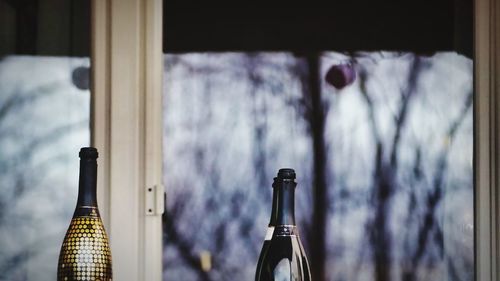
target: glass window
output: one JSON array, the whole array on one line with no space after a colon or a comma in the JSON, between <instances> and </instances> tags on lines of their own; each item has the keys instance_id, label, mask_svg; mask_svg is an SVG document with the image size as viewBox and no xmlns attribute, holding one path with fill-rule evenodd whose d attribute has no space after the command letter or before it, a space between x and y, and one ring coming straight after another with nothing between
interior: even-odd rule
<instances>
[{"instance_id":1,"label":"glass window","mask_svg":"<svg viewBox=\"0 0 500 281\"><path fill-rule=\"evenodd\" d=\"M472 117L473 81L472 59L454 52L420 54L409 52L377 52L351 53L325 52L304 56L286 52L165 54L164 127L164 182L169 195L164 216L164 280L253 280L271 209L272 179L280 167L293 167L298 173L296 212L301 238L310 259L313 274L323 275L326 280L474 280L473 198L473 121Z\"/></svg>"},{"instance_id":2,"label":"glass window","mask_svg":"<svg viewBox=\"0 0 500 281\"><path fill-rule=\"evenodd\" d=\"M318 4L286 5L209 6L197 10L179 0L166 0L164 7L164 50L165 54L164 103L164 182L168 195L164 222L164 280L253 280L271 209L272 180L279 168L290 167L297 171L296 212L301 237L310 260L313 281L371 280L375 281L470 280L474 279L473 92L473 0L434 3L432 9L418 2L393 5L379 1L339 2L327 7Z\"/></svg>"},{"instance_id":3,"label":"glass window","mask_svg":"<svg viewBox=\"0 0 500 281\"><path fill-rule=\"evenodd\" d=\"M1 43L0 50L0 190L0 280L55 281L59 251L76 203L79 166L78 152L80 148L90 144L90 107L88 41L89 11L89 1L12 1L0 0L0 33Z\"/></svg>"},{"instance_id":4,"label":"glass window","mask_svg":"<svg viewBox=\"0 0 500 281\"><path fill-rule=\"evenodd\" d=\"M77 153L80 147L89 145L89 116L90 94L88 88L88 70L89 60L85 58L65 58L30 56L8 56L0 60L0 152L2 156L0 163L0 184L2 191L0 198L0 264L0 280L54 280L60 246L72 215L76 201L78 178L78 160Z\"/></svg>"}]
</instances>

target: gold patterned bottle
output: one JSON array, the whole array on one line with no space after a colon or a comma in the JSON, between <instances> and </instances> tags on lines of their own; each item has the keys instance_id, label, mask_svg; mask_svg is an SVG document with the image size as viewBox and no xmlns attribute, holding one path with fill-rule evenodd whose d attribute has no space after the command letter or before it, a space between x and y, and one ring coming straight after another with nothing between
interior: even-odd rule
<instances>
[{"instance_id":1,"label":"gold patterned bottle","mask_svg":"<svg viewBox=\"0 0 500 281\"><path fill-rule=\"evenodd\" d=\"M79 189L77 204L72 220L68 229L61 248L58 265L57 281L112 281L112 273L111 254L108 239L104 229L102 221L99 214L96 197L97 163L98 154L97 149L90 147L80 149L80 162Z\"/></svg>"}]
</instances>

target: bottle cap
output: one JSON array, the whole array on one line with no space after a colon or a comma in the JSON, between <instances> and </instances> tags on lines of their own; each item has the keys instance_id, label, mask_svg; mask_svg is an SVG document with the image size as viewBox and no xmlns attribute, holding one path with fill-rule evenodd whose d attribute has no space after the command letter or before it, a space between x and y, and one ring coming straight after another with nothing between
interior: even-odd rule
<instances>
[{"instance_id":1,"label":"bottle cap","mask_svg":"<svg viewBox=\"0 0 500 281\"><path fill-rule=\"evenodd\" d=\"M98 152L96 148L92 147L84 147L80 149L79 156L82 160L83 158L88 159L97 159L98 157Z\"/></svg>"},{"instance_id":2,"label":"bottle cap","mask_svg":"<svg viewBox=\"0 0 500 281\"><path fill-rule=\"evenodd\" d=\"M277 177L281 179L286 179L293 180L296 178L296 174L294 170L295 169L287 168L283 168L279 170L278 173Z\"/></svg>"}]
</instances>

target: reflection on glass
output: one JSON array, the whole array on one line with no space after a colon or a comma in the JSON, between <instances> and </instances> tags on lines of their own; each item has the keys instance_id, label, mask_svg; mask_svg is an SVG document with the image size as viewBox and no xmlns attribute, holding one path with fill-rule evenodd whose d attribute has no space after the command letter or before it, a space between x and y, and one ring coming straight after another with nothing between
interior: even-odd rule
<instances>
[{"instance_id":1,"label":"reflection on glass","mask_svg":"<svg viewBox=\"0 0 500 281\"><path fill-rule=\"evenodd\" d=\"M275 281L284 281L295 280L289 275L291 274L290 261L287 259L281 259L283 260L279 261L273 273L275 275L273 276Z\"/></svg>"},{"instance_id":2,"label":"reflection on glass","mask_svg":"<svg viewBox=\"0 0 500 281\"><path fill-rule=\"evenodd\" d=\"M56 279L58 252L74 207L77 195L78 161L74 156L80 147L89 145L89 109L90 95L85 80L88 76L89 59L85 58L68 58L12 56L0 59L0 233L0 280L22 281L52 281ZM74 70L82 67L87 70L76 74Z\"/></svg>"},{"instance_id":3,"label":"reflection on glass","mask_svg":"<svg viewBox=\"0 0 500 281\"><path fill-rule=\"evenodd\" d=\"M338 53L327 52L303 57L287 53L234 53L165 55L164 125L164 180L168 191L167 210L164 216L164 280L253 280L271 204L270 181L278 167L293 167L299 174L296 206L297 222L306 251L309 255L313 280L372 280L377 281L474 280L473 234L473 180L472 59L453 53L438 53L431 55L386 52L358 53L348 56ZM212 255L211 266L207 271L200 266L200 254L208 251Z\"/></svg>"}]
</instances>

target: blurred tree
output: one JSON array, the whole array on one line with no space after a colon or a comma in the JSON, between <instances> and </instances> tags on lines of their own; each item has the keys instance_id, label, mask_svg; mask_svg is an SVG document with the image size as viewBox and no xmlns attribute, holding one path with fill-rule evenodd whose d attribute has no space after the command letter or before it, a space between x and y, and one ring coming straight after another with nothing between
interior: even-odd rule
<instances>
[{"instance_id":1,"label":"blurred tree","mask_svg":"<svg viewBox=\"0 0 500 281\"><path fill-rule=\"evenodd\" d=\"M304 196L297 197L300 227L311 262L314 280L412 280L425 280L454 276L466 280L471 267L457 268L456 257L451 262L447 255L452 252L443 245L454 238L443 231L443 219L458 207L450 206L444 211L445 186L451 178L459 181L457 188L471 192L472 171L461 162L449 165L450 157L457 157L457 149L469 149L471 133L463 128L470 125L472 96L461 91L469 86L470 70L468 60L452 55L425 57L412 54L379 52L343 55L342 61L350 61L349 76L357 79L348 82L348 87L324 88L321 79L329 73L328 54L313 53L291 56L255 53L247 54L196 54L171 56L166 62L172 88L166 94L165 127L167 147L165 171L170 197L165 218L165 249L166 280L182 275L187 280L228 280L252 278L262 236L258 227L267 224L270 205L270 177L280 163L295 163L302 172L300 190ZM208 271L201 265L201 255L207 251L211 252L212 266ZM456 83L464 83L458 90L443 76L455 70ZM323 95L327 91L344 91L342 95ZM460 141L458 148L449 145L455 138ZM438 148L443 135L448 146ZM462 178L456 178L459 169L465 171ZM469 254L461 251L465 263ZM334 65L345 65L333 58ZM448 273L443 269L448 259ZM301 128L295 132L288 127Z\"/></svg>"}]
</instances>

